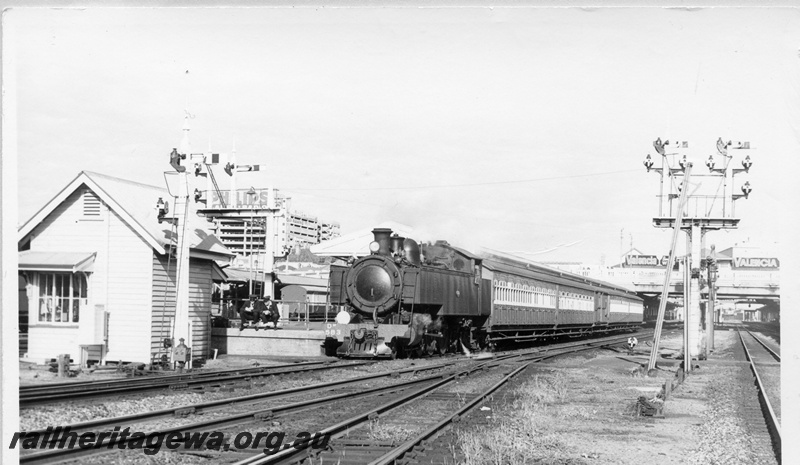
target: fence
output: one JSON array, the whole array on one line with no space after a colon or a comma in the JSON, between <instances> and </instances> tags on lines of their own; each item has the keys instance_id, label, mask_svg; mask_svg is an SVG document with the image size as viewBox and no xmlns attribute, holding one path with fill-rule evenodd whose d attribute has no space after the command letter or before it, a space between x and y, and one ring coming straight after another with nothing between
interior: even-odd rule
<instances>
[{"instance_id":1,"label":"fence","mask_svg":"<svg viewBox=\"0 0 800 465\"><path fill-rule=\"evenodd\" d=\"M326 322L333 321L339 310L337 306L331 306L327 303L323 303L304 301L274 300L279 310L281 322ZM216 304L212 311L215 316L219 316L226 319L240 319L240 311L249 305L249 299L227 299Z\"/></svg>"}]
</instances>

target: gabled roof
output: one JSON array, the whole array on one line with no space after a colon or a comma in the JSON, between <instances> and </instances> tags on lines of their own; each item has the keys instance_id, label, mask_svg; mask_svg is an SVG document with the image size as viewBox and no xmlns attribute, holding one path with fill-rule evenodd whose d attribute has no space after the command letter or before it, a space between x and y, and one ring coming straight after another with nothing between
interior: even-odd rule
<instances>
[{"instance_id":1,"label":"gabled roof","mask_svg":"<svg viewBox=\"0 0 800 465\"><path fill-rule=\"evenodd\" d=\"M167 189L87 171L82 171L63 189L26 222L20 227L18 239L22 240L63 202L78 189L85 185L117 214L129 227L135 231L160 254L166 253L166 247L172 243L173 236L170 222L159 223L155 208L155 204L160 197L169 202L172 198ZM216 236L206 233L202 218L190 218L187 226L190 236L190 246L193 255L204 252L205 258L224 259L233 255Z\"/></svg>"},{"instance_id":2,"label":"gabled roof","mask_svg":"<svg viewBox=\"0 0 800 465\"><path fill-rule=\"evenodd\" d=\"M374 239L372 232L373 228L368 228L338 237L315 245L310 248L311 253L320 256L348 257L355 256L359 257L369 255L369 245ZM413 228L396 222L387 221L375 226L378 228L390 228L393 232L398 234L403 237L409 237L413 238Z\"/></svg>"}]
</instances>

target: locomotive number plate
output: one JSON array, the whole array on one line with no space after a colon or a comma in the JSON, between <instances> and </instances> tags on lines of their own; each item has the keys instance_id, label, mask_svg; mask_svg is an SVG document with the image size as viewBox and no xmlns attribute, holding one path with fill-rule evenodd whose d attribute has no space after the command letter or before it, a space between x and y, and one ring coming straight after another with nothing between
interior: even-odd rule
<instances>
[{"instance_id":1,"label":"locomotive number plate","mask_svg":"<svg viewBox=\"0 0 800 465\"><path fill-rule=\"evenodd\" d=\"M340 337L341 335L341 330L339 329L326 329L325 331L325 335L329 337Z\"/></svg>"}]
</instances>

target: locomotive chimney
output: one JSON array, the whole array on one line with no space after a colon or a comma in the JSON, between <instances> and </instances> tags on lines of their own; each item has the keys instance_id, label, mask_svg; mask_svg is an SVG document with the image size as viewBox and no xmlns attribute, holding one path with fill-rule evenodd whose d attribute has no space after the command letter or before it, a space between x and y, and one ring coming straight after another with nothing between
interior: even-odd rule
<instances>
[{"instance_id":1,"label":"locomotive chimney","mask_svg":"<svg viewBox=\"0 0 800 465\"><path fill-rule=\"evenodd\" d=\"M374 236L375 241L379 244L378 254L386 256L390 255L390 237L392 233L392 230L388 228L375 228L372 232Z\"/></svg>"},{"instance_id":2,"label":"locomotive chimney","mask_svg":"<svg viewBox=\"0 0 800 465\"><path fill-rule=\"evenodd\" d=\"M394 254L398 255L402 255L404 250L403 244L405 239L406 238L402 237L395 233L391 237L391 249Z\"/></svg>"}]
</instances>

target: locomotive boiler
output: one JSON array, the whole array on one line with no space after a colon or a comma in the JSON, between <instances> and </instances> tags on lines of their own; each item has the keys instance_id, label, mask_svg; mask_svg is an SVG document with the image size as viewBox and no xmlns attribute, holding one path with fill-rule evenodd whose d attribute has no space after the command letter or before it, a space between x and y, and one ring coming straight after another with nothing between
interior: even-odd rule
<instances>
[{"instance_id":1,"label":"locomotive boiler","mask_svg":"<svg viewBox=\"0 0 800 465\"><path fill-rule=\"evenodd\" d=\"M327 347L336 347L336 355L351 357L394 357L400 354L442 354L448 352L487 349L496 344L505 344L557 336L579 336L591 332L608 332L632 328L642 323L642 301L632 292L610 284L544 267L527 261L485 253L478 255L443 241L423 245L381 228L373 230L374 240L370 245L370 255L349 261L346 266L331 266L329 287L331 304L344 308L326 330Z\"/></svg>"}]
</instances>

